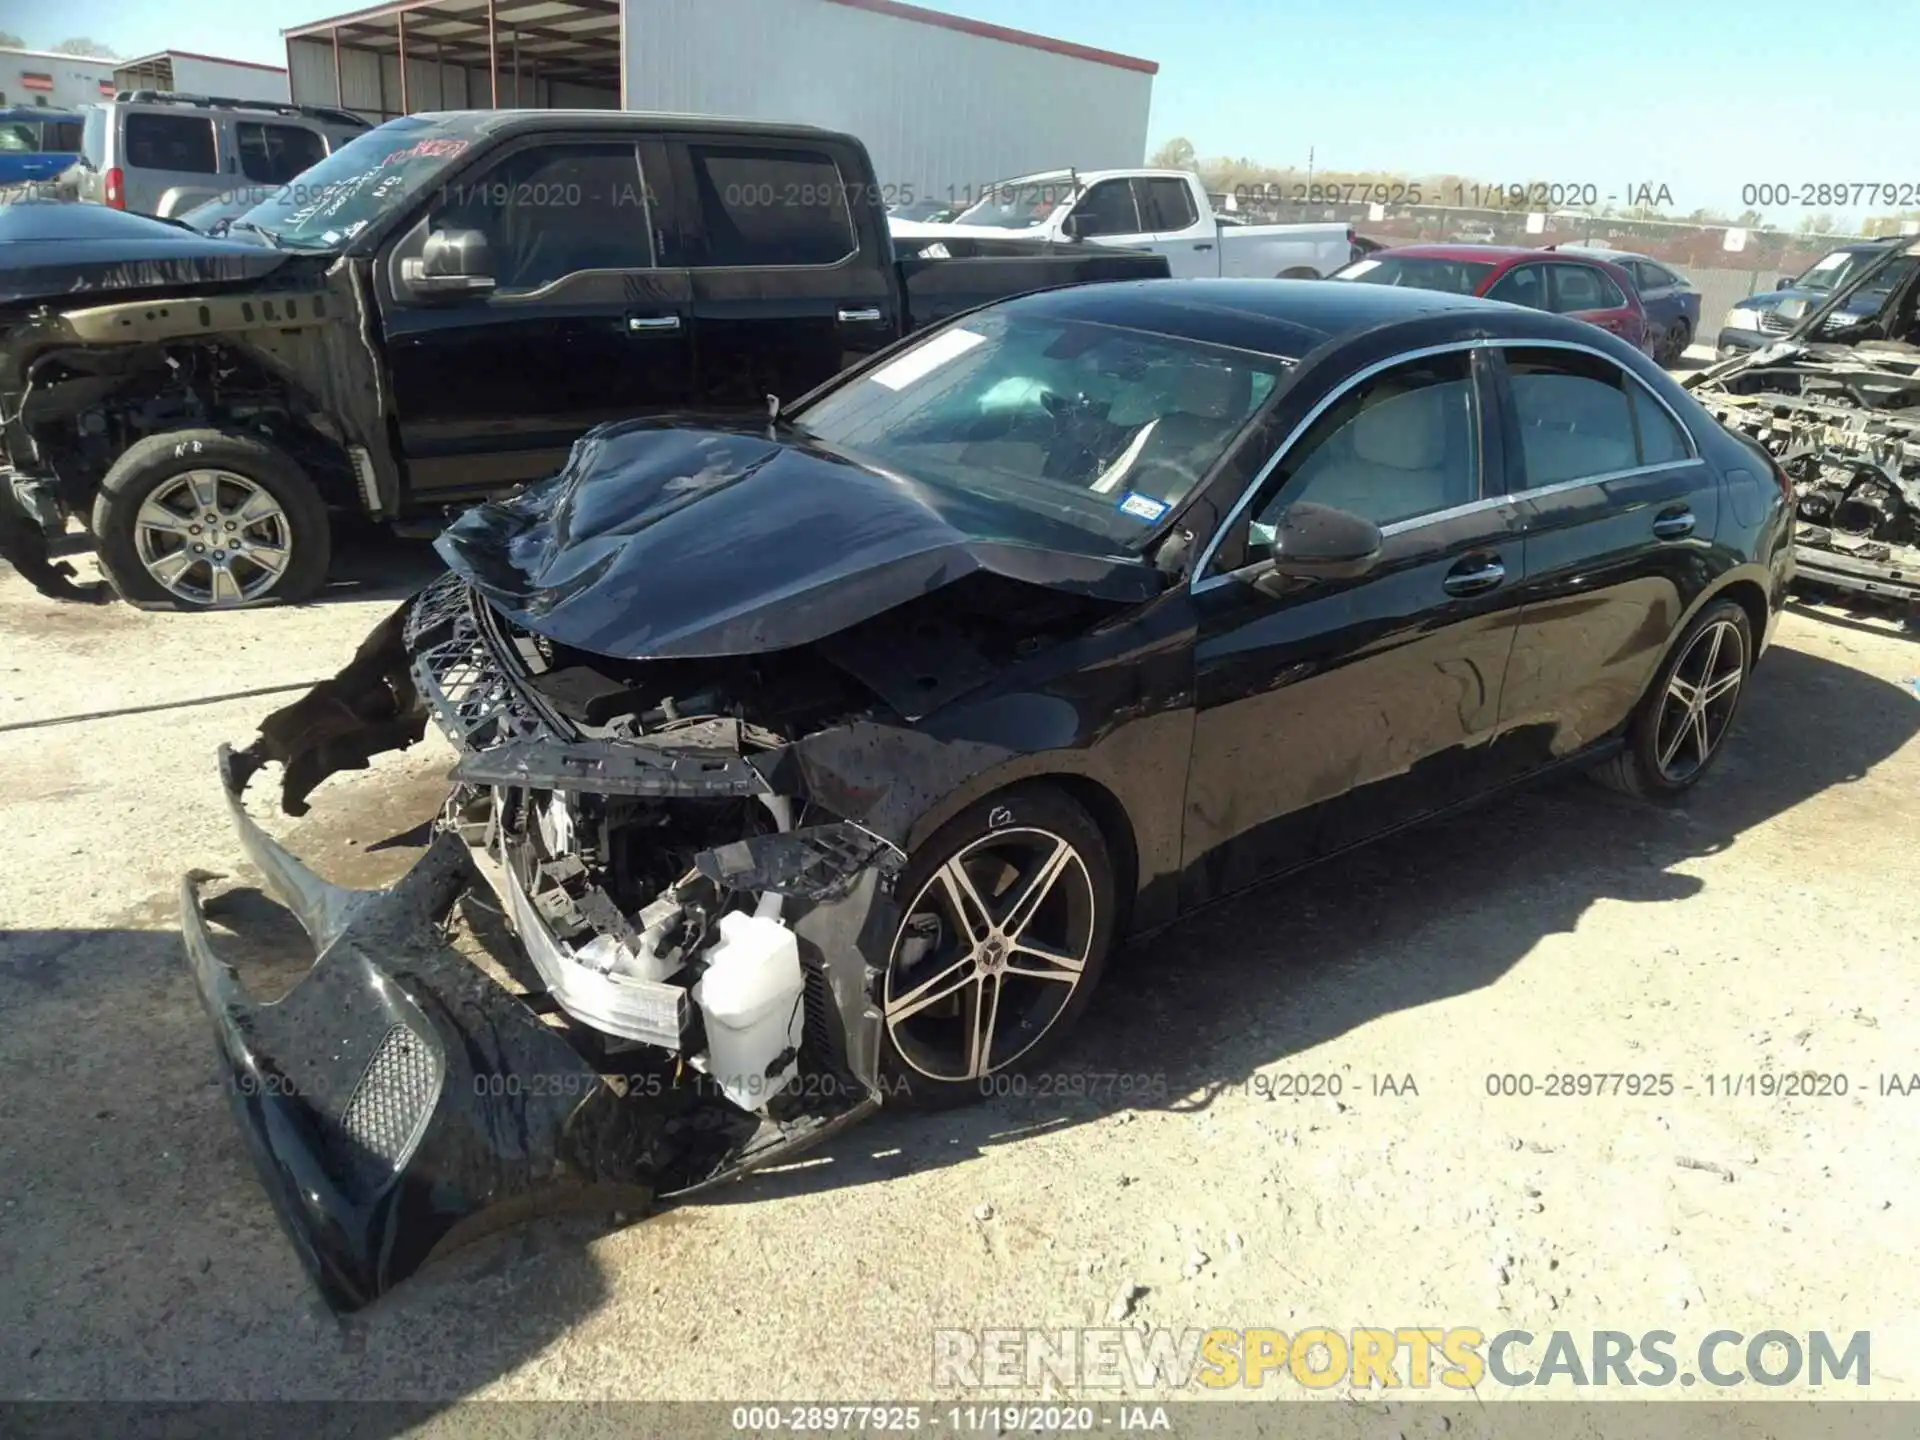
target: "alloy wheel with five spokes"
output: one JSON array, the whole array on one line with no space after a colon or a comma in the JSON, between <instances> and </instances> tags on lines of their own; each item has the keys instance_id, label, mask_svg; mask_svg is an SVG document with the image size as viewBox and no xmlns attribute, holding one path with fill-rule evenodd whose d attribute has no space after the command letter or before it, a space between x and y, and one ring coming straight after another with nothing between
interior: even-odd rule
<instances>
[{"instance_id":1,"label":"alloy wheel with five spokes","mask_svg":"<svg viewBox=\"0 0 1920 1440\"><path fill-rule=\"evenodd\" d=\"M1664 780L1682 786L1706 766L1724 737L1735 710L1747 667L1747 640L1742 628L1728 617L1713 620L1698 631L1671 670L1656 716L1653 739L1654 757Z\"/></svg>"},{"instance_id":2,"label":"alloy wheel with five spokes","mask_svg":"<svg viewBox=\"0 0 1920 1440\"><path fill-rule=\"evenodd\" d=\"M946 1085L976 1082L1016 1063L1060 1024L1086 979L1100 927L1098 890L1087 858L1069 838L1039 825L1016 825L989 831L956 850L925 879L907 906L884 977L880 1005L892 1048L912 1073Z\"/></svg>"}]
</instances>

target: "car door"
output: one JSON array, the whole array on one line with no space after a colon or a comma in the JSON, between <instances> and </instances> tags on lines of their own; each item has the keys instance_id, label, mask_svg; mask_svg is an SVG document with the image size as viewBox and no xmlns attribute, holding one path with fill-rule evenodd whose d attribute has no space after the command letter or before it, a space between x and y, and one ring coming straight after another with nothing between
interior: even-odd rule
<instances>
[{"instance_id":1,"label":"car door","mask_svg":"<svg viewBox=\"0 0 1920 1440\"><path fill-rule=\"evenodd\" d=\"M1229 524L1193 584L1196 630L1195 727L1184 820L1184 902L1196 904L1466 799L1482 785L1480 752L1496 731L1502 680L1518 616L1512 585L1523 563L1517 511L1500 492L1502 435L1486 423L1482 366L1469 346L1409 355L1344 380L1300 423ZM1382 525L1383 551L1373 572L1354 582L1275 583L1265 565L1274 522L1287 507L1304 499L1360 513Z\"/></svg>"},{"instance_id":2,"label":"car door","mask_svg":"<svg viewBox=\"0 0 1920 1440\"><path fill-rule=\"evenodd\" d=\"M651 205L635 140L544 135L519 144L434 191L420 220L383 252L379 266L392 406L413 499L423 502L481 493L553 474L580 433L605 421L682 408L691 394L693 367L690 284L686 270L656 265ZM476 230L486 237L495 284L490 293L447 297L409 292L403 262L419 254L431 230Z\"/></svg>"},{"instance_id":3,"label":"car door","mask_svg":"<svg viewBox=\"0 0 1920 1440\"><path fill-rule=\"evenodd\" d=\"M1649 262L1637 260L1623 260L1618 262L1634 280L1649 326L1662 333L1669 330L1682 313L1676 277Z\"/></svg>"},{"instance_id":4,"label":"car door","mask_svg":"<svg viewBox=\"0 0 1920 1440\"><path fill-rule=\"evenodd\" d=\"M1548 310L1550 306L1546 265L1539 262L1527 262L1516 265L1502 273L1484 293L1484 298L1515 304L1538 310Z\"/></svg>"},{"instance_id":5,"label":"car door","mask_svg":"<svg viewBox=\"0 0 1920 1440\"><path fill-rule=\"evenodd\" d=\"M1548 310L1580 320L1617 335L1638 347L1645 337L1645 315L1614 280L1599 267L1561 258L1545 266L1548 283Z\"/></svg>"},{"instance_id":6,"label":"car door","mask_svg":"<svg viewBox=\"0 0 1920 1440\"><path fill-rule=\"evenodd\" d=\"M1066 219L1074 238L1130 248L1141 248L1150 244L1153 237L1147 230L1139 209L1139 197L1132 180L1127 178L1111 178L1092 183L1073 203Z\"/></svg>"},{"instance_id":7,"label":"car door","mask_svg":"<svg viewBox=\"0 0 1920 1440\"><path fill-rule=\"evenodd\" d=\"M1171 278L1211 277L1221 274L1221 251L1216 226L1201 215L1192 186L1184 177L1136 177L1132 182L1141 223L1149 236L1142 247L1166 255Z\"/></svg>"},{"instance_id":8,"label":"car door","mask_svg":"<svg viewBox=\"0 0 1920 1440\"><path fill-rule=\"evenodd\" d=\"M1510 489L1519 505L1524 543L1518 631L1501 702L1500 735L1491 755L1497 779L1509 779L1557 761L1609 736L1627 721L1708 571L1706 559L1718 521L1719 481L1673 413L1639 378L1599 352L1571 346L1514 343L1489 352L1495 362Z\"/></svg>"},{"instance_id":9,"label":"car door","mask_svg":"<svg viewBox=\"0 0 1920 1440\"><path fill-rule=\"evenodd\" d=\"M695 401L701 408L760 410L770 394L789 402L888 344L901 332L898 290L868 196L872 189L851 152L811 140L692 135L668 136L665 143L675 203L667 241L691 277L696 356Z\"/></svg>"}]
</instances>

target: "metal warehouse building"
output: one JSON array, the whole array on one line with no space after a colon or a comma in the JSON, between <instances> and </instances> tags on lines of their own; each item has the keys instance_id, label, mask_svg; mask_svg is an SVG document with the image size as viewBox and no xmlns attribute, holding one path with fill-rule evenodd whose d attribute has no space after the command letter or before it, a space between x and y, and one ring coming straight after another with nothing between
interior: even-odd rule
<instances>
[{"instance_id":1,"label":"metal warehouse building","mask_svg":"<svg viewBox=\"0 0 1920 1440\"><path fill-rule=\"evenodd\" d=\"M292 100L351 108L376 121L411 112L448 108L608 107L809 123L852 132L867 144L883 184L913 187L919 198L960 199L989 181L1053 167L1103 168L1140 165L1144 156L1155 63L887 0L396 0L285 31Z\"/></svg>"},{"instance_id":2,"label":"metal warehouse building","mask_svg":"<svg viewBox=\"0 0 1920 1440\"><path fill-rule=\"evenodd\" d=\"M167 51L115 63L113 79L119 90L160 90L261 101L286 102L290 99L287 70L280 67L182 51Z\"/></svg>"}]
</instances>

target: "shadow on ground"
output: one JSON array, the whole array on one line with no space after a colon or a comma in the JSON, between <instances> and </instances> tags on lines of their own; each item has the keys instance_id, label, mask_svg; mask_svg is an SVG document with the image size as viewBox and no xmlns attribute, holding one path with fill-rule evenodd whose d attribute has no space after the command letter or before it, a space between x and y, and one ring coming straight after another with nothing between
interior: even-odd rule
<instances>
[{"instance_id":1,"label":"shadow on ground","mask_svg":"<svg viewBox=\"0 0 1920 1440\"><path fill-rule=\"evenodd\" d=\"M11 1397L460 1397L534 1359L607 1299L610 1282L585 1242L595 1224L544 1220L455 1252L348 1325L326 1315L280 1236L214 1077L212 1038L171 935L159 911L127 930L14 932L0 936L0 1151L16 1161L0 1169L1 1384ZM1473 991L1497 981L1543 937L1571 929L1596 901L1654 904L1696 894L1704 882L1675 868L1738 844L1742 834L1828 789L1858 781L1920 729L1920 705L1899 687L1800 651L1777 650L1759 672L1720 768L1682 807L1636 805L1575 777L1500 801L1468 818L1402 834L1306 874L1216 908L1121 955L1054 1074L1092 1079L1086 1095L998 1099L958 1113L882 1115L816 1154L823 1162L754 1178L703 1203L724 1204L878 1183L1133 1107L1200 1112L1259 1070L1385 1014ZM1117 1071L1165 1078L1159 1097L1098 1088ZM361 1433L387 1433L373 1411Z\"/></svg>"}]
</instances>

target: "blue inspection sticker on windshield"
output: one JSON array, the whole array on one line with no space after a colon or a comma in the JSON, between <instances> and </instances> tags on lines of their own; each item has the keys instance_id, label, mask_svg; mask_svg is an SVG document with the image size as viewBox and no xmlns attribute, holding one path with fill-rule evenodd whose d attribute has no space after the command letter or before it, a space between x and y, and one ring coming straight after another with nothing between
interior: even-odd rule
<instances>
[{"instance_id":1,"label":"blue inspection sticker on windshield","mask_svg":"<svg viewBox=\"0 0 1920 1440\"><path fill-rule=\"evenodd\" d=\"M1117 507L1121 512L1150 523L1159 520L1170 507L1167 503L1138 492L1128 492Z\"/></svg>"}]
</instances>

